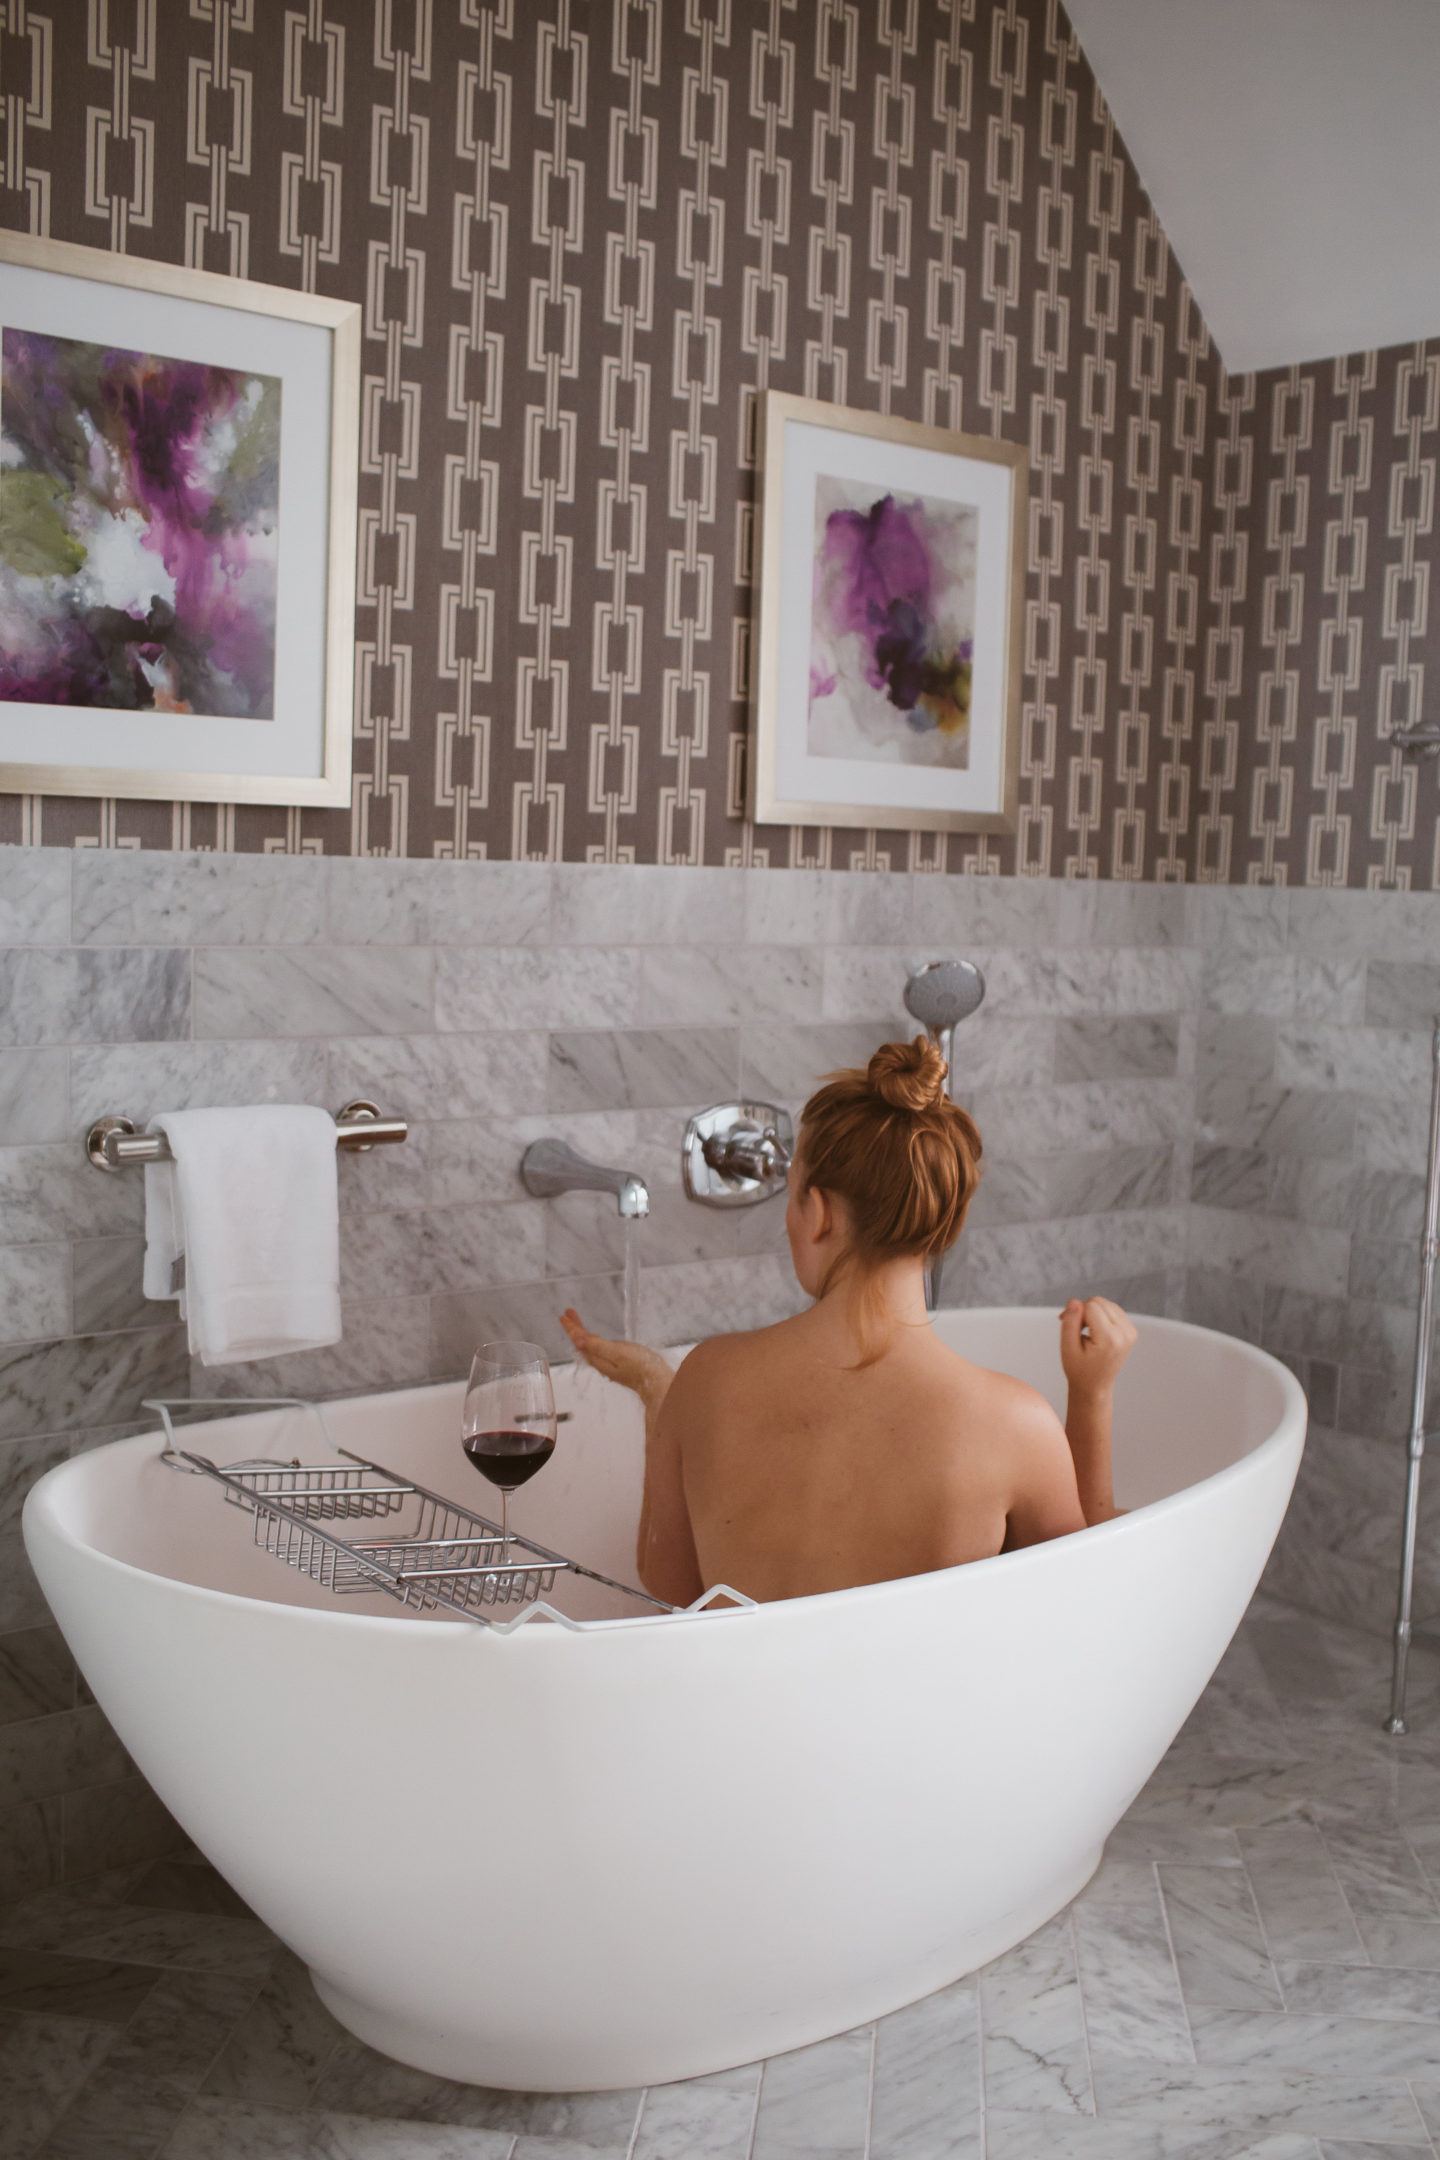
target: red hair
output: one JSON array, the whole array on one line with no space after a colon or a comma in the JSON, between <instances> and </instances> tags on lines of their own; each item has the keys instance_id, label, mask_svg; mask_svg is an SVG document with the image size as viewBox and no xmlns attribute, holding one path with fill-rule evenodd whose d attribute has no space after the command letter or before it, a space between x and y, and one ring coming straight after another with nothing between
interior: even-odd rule
<instances>
[{"instance_id":1,"label":"red hair","mask_svg":"<svg viewBox=\"0 0 1440 2160\"><path fill-rule=\"evenodd\" d=\"M947 1066L936 1045L923 1035L911 1043L891 1042L876 1050L866 1069L848 1069L832 1075L808 1101L802 1113L798 1169L803 1190L820 1189L844 1200L852 1228L852 1243L839 1265L867 1277L886 1261L906 1256L927 1257L945 1252L958 1236L979 1181L982 1146L975 1122L946 1092Z\"/></svg>"}]
</instances>

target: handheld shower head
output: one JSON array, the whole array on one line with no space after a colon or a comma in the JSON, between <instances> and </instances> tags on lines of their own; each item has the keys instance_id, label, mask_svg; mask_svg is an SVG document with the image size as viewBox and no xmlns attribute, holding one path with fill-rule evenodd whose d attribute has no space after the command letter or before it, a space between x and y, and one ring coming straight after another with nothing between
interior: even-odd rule
<instances>
[{"instance_id":1,"label":"handheld shower head","mask_svg":"<svg viewBox=\"0 0 1440 2160\"><path fill-rule=\"evenodd\" d=\"M927 962L911 974L903 992L905 1007L947 1051L948 1039L956 1024L974 1012L984 1000L986 988L983 972L971 961L952 959Z\"/></svg>"},{"instance_id":2,"label":"handheld shower head","mask_svg":"<svg viewBox=\"0 0 1440 2160\"><path fill-rule=\"evenodd\" d=\"M948 1089L953 1099L954 1085L953 1035L956 1025L977 1010L987 992L984 976L979 967L968 960L952 959L926 962L911 973L903 993L906 1009L932 1035L949 1069ZM944 1261L944 1255L931 1256L926 1267L926 1310L937 1309Z\"/></svg>"}]
</instances>

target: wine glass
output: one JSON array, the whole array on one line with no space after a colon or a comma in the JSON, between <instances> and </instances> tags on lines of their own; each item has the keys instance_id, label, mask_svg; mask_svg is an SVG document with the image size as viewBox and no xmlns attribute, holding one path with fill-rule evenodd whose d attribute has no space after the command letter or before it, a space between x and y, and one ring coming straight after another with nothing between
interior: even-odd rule
<instances>
[{"instance_id":1,"label":"wine glass","mask_svg":"<svg viewBox=\"0 0 1440 2160\"><path fill-rule=\"evenodd\" d=\"M535 1344L522 1341L484 1343L474 1355L463 1409L462 1447L472 1464L501 1491L501 1539L508 1543L508 1503L510 1494L543 1467L555 1449L557 1419L551 1373L546 1354Z\"/></svg>"}]
</instances>

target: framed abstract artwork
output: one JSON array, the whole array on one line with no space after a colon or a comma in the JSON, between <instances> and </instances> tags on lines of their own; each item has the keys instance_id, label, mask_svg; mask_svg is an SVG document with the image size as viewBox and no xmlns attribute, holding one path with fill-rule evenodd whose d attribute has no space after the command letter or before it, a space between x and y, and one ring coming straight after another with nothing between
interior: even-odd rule
<instances>
[{"instance_id":1,"label":"framed abstract artwork","mask_svg":"<svg viewBox=\"0 0 1440 2160\"><path fill-rule=\"evenodd\" d=\"M765 823L998 832L1014 829L1017 811L1027 457L1015 446L770 391L765 402L751 780L751 815Z\"/></svg>"},{"instance_id":2,"label":"framed abstract artwork","mask_svg":"<svg viewBox=\"0 0 1440 2160\"><path fill-rule=\"evenodd\" d=\"M0 791L339 806L350 801L358 432L359 307L311 295L16 234L0 234Z\"/></svg>"}]
</instances>

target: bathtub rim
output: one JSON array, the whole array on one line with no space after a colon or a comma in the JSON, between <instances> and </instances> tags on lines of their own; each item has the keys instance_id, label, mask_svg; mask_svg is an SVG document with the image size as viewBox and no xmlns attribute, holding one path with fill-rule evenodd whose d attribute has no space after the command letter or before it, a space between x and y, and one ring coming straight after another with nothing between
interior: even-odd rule
<instances>
[{"instance_id":1,"label":"bathtub rim","mask_svg":"<svg viewBox=\"0 0 1440 2160\"><path fill-rule=\"evenodd\" d=\"M811 1608L841 1600L868 1602L912 1595L946 1577L1037 1564L1051 1546L1068 1544L1068 1537L900 1578L739 1607L645 1613L572 1625L521 1626L509 1631L476 1620L349 1612L337 1597L334 1610L214 1588L121 1559L81 1537L63 1518L59 1499L92 1457L119 1449L141 1456L142 1446L164 1436L157 1430L122 1437L53 1465L29 1490L22 1509L22 1529L27 1545L33 1530L123 1576L138 1577L217 1604L287 1613L304 1622L418 1632L474 1633L514 1640L617 1633L681 1621L695 1622ZM1202 1494L1213 1495L1258 1474L1293 1444L1298 1468L1308 1423L1308 1399L1293 1373L1272 1353L1220 1330L1162 1315L1134 1314L1132 1318L1170 1333L1219 1341L1281 1383L1281 1413L1267 1434L1239 1458L1203 1478L1069 1537L1115 1538L1133 1535L1138 1524L1176 1512ZM458 1385L452 1380L324 1399L320 1407L331 1408ZM1009 1305L959 1308L971 1316L1007 1319L1049 1311L1050 1307ZM234 1419L265 1413L237 1396ZM183 1429L194 1434L232 1420L223 1415ZM574 1370L575 1360L554 1369Z\"/></svg>"}]
</instances>

